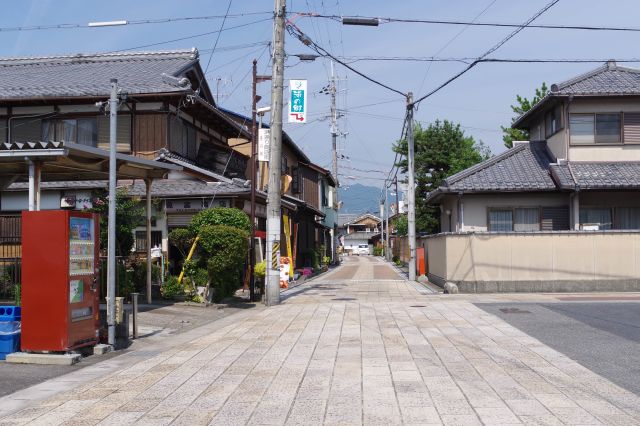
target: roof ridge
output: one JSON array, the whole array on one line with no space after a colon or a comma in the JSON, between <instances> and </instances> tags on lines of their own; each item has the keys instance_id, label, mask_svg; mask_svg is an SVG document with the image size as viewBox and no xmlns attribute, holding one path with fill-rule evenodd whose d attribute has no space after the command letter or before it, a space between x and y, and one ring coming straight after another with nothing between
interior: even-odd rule
<instances>
[{"instance_id":1,"label":"roof ridge","mask_svg":"<svg viewBox=\"0 0 640 426\"><path fill-rule=\"evenodd\" d=\"M62 55L34 56L16 57L10 57L0 58L0 64L7 63L19 63L44 61L65 60L98 58L103 59L133 57L150 57L168 55L188 55L193 59L199 58L199 53L197 48L193 47L189 49L182 49L151 51L132 51L124 52L120 51L93 53L81 53Z\"/></svg>"},{"instance_id":2,"label":"roof ridge","mask_svg":"<svg viewBox=\"0 0 640 426\"><path fill-rule=\"evenodd\" d=\"M610 62L607 62L602 65L594 69L571 78L560 83L552 84L550 88L550 93L556 92L562 89L581 81L596 75L602 72L610 69ZM554 86L556 90L553 90Z\"/></svg>"},{"instance_id":3,"label":"roof ridge","mask_svg":"<svg viewBox=\"0 0 640 426\"><path fill-rule=\"evenodd\" d=\"M476 164L444 179L444 183L447 187L457 182L482 170L516 154L525 149L529 145L529 141L525 143L519 143L504 152L490 158L482 162Z\"/></svg>"}]
</instances>

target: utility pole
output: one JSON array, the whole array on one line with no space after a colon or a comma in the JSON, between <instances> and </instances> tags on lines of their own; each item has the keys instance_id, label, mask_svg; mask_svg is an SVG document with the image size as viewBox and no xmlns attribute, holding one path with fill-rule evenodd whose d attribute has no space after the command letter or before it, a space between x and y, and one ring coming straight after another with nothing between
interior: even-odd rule
<instances>
[{"instance_id":1,"label":"utility pole","mask_svg":"<svg viewBox=\"0 0 640 426\"><path fill-rule=\"evenodd\" d=\"M257 75L257 60L254 58L252 69L252 123L251 142L250 171L251 175L250 179L251 185L250 201L251 205L250 214L251 229L250 242L250 257L249 268L250 278L249 285L250 301L255 301L255 279L254 275L255 261L255 229L256 215L255 211L256 183L256 165L257 159L256 153L257 137L258 135L256 123L257 103L256 95Z\"/></svg>"},{"instance_id":2,"label":"utility pole","mask_svg":"<svg viewBox=\"0 0 640 426\"><path fill-rule=\"evenodd\" d=\"M331 99L331 126L330 130L332 141L332 173L336 182L335 195L336 209L338 208L339 198L339 186L338 170L337 147L337 135L338 137L337 122L336 93L337 92L336 83L336 79L334 73L334 65L332 60L331 62L331 77L329 90ZM336 231L335 226L331 235L332 239L332 259L336 258Z\"/></svg>"},{"instance_id":3,"label":"utility pole","mask_svg":"<svg viewBox=\"0 0 640 426\"><path fill-rule=\"evenodd\" d=\"M384 253L385 257L385 259L389 259L390 249L389 243L390 239L389 226L389 211L388 192L388 188L386 180L385 182L385 197L386 219L386 248Z\"/></svg>"},{"instance_id":4,"label":"utility pole","mask_svg":"<svg viewBox=\"0 0 640 426\"><path fill-rule=\"evenodd\" d=\"M414 147L413 122L414 105L413 102L413 95L410 91L407 96L407 132L408 154L408 195L408 233L410 254L409 265L409 281L416 281L416 245L415 222L415 185Z\"/></svg>"},{"instance_id":5,"label":"utility pole","mask_svg":"<svg viewBox=\"0 0 640 426\"><path fill-rule=\"evenodd\" d=\"M251 199L250 197L251 207L250 215L251 227L250 256L250 281L249 285L250 293L250 300L254 301L256 297L254 272L256 256L255 236L256 218L256 191L258 187L258 181L257 174L259 170L258 153L257 144L259 137L259 133L258 129L262 127L262 114L260 114L260 124L258 128L256 121L257 109L257 104L261 97L257 95L257 83L271 80L271 76L257 75L257 60L254 58L252 72L252 122L250 167L251 179Z\"/></svg>"},{"instance_id":6,"label":"utility pole","mask_svg":"<svg viewBox=\"0 0 640 426\"><path fill-rule=\"evenodd\" d=\"M330 82L329 89L331 100L331 125L330 130L332 141L332 172L337 183L338 180L338 171L337 148L337 138L338 134L337 125L337 119L336 96L337 89L336 86L336 79L334 73L334 66L332 60L331 65L331 78Z\"/></svg>"},{"instance_id":7,"label":"utility pole","mask_svg":"<svg viewBox=\"0 0 640 426\"><path fill-rule=\"evenodd\" d=\"M275 0L275 12L274 43L272 74L271 121L269 167L269 177L267 205L267 240L266 249L267 255L266 286L266 295L265 302L268 307L280 303L280 293L279 280L281 224L281 162L283 95L284 65L284 32L286 0Z\"/></svg>"},{"instance_id":8,"label":"utility pole","mask_svg":"<svg viewBox=\"0 0 640 426\"><path fill-rule=\"evenodd\" d=\"M118 91L117 79L111 79L111 91L109 103L110 119L109 169L109 193L108 216L108 240L107 295L107 314L108 336L108 345L115 346L115 295L116 287L115 283L116 269L115 249L116 245L116 166L117 133Z\"/></svg>"}]
</instances>

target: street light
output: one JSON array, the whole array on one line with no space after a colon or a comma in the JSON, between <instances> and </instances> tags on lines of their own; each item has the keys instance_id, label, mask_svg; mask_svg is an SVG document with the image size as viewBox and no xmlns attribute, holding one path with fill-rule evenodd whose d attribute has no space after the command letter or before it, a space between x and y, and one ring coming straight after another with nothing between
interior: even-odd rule
<instances>
[{"instance_id":1,"label":"street light","mask_svg":"<svg viewBox=\"0 0 640 426\"><path fill-rule=\"evenodd\" d=\"M119 20L117 21L110 21L94 22L90 22L88 23L88 27L97 27L116 26L127 25L129 21L123 20Z\"/></svg>"},{"instance_id":2,"label":"street light","mask_svg":"<svg viewBox=\"0 0 640 426\"><path fill-rule=\"evenodd\" d=\"M379 19L375 18L348 17L342 17L342 25L365 26L379 26Z\"/></svg>"}]
</instances>

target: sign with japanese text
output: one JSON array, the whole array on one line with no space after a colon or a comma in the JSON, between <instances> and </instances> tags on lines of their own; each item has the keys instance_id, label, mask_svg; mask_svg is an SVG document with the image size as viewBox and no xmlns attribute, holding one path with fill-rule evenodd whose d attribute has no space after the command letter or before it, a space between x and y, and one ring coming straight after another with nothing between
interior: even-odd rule
<instances>
[{"instance_id":1,"label":"sign with japanese text","mask_svg":"<svg viewBox=\"0 0 640 426\"><path fill-rule=\"evenodd\" d=\"M289 84L290 88L289 117L289 123L306 123L307 108L306 107L307 101L306 97L307 85L307 80L290 80Z\"/></svg>"},{"instance_id":2,"label":"sign with japanese text","mask_svg":"<svg viewBox=\"0 0 640 426\"><path fill-rule=\"evenodd\" d=\"M268 162L270 153L269 147L270 145L270 129L264 128L259 129L258 140L258 161Z\"/></svg>"}]
</instances>

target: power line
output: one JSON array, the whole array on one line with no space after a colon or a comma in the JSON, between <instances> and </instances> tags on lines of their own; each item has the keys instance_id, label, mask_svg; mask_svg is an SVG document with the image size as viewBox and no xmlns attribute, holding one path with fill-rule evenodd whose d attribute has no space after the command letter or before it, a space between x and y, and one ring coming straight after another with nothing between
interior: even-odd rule
<instances>
[{"instance_id":1,"label":"power line","mask_svg":"<svg viewBox=\"0 0 640 426\"><path fill-rule=\"evenodd\" d=\"M456 40L459 36L463 34L469 27L469 25L465 26L458 32L439 49L433 56L437 56ZM493 0L474 17L471 22L475 22L490 8L495 4L497 0ZM425 82L433 63L430 62L425 72L424 76L417 92L421 92Z\"/></svg>"},{"instance_id":2,"label":"power line","mask_svg":"<svg viewBox=\"0 0 640 426\"><path fill-rule=\"evenodd\" d=\"M406 94L401 91L391 87L361 72L335 57L326 50L313 41L296 26L292 22L288 21L287 24L287 31L293 36L299 39L304 44L308 46L319 54L322 54L333 59L337 62L369 81L386 89L406 97Z\"/></svg>"},{"instance_id":3,"label":"power line","mask_svg":"<svg viewBox=\"0 0 640 426\"><path fill-rule=\"evenodd\" d=\"M488 22L461 21L451 20L408 19L404 18L379 17L362 16L350 16L350 18L365 19L377 19L381 24L392 23L416 23L425 24L446 25L469 26L492 27L518 28L523 24L510 23ZM607 31L630 32L640 32L640 28L636 27L595 26L583 25L563 25L541 24L526 25L527 28L538 29L580 30L585 31ZM299 15L310 18L322 18L340 21L347 17L335 15L327 15L312 13L299 13Z\"/></svg>"},{"instance_id":4,"label":"power line","mask_svg":"<svg viewBox=\"0 0 640 426\"><path fill-rule=\"evenodd\" d=\"M485 58L494 52L529 25L536 19L557 3L560 0L553 0L537 12L523 24L485 52L461 71L431 91L416 100L408 107L415 106L425 99L431 96L457 79L467 72Z\"/></svg>"},{"instance_id":5,"label":"power line","mask_svg":"<svg viewBox=\"0 0 640 426\"><path fill-rule=\"evenodd\" d=\"M229 31L235 29L241 28L260 23L273 20L271 18L265 18L247 23L225 28L224 29L195 34L188 36L178 38L159 42L122 49L110 51L108 53L122 52L140 49L176 42L205 36L218 33L224 31Z\"/></svg>"},{"instance_id":6,"label":"power line","mask_svg":"<svg viewBox=\"0 0 640 426\"><path fill-rule=\"evenodd\" d=\"M400 56L363 56L359 57L339 57L346 61L356 62L365 61L390 61L395 62L399 61L418 62L459 62L469 64L474 61L481 63L485 62L508 63L603 63L611 60L622 63L640 62L640 58L617 59L607 58L596 59L592 58L560 58L556 59L552 58L487 58L479 60L471 57L448 58L444 57L422 57Z\"/></svg>"},{"instance_id":7,"label":"power line","mask_svg":"<svg viewBox=\"0 0 640 426\"><path fill-rule=\"evenodd\" d=\"M205 68L199 82L198 86L200 86L209 67L214 53L218 44L221 34L224 28L225 23L231 7L233 0L229 0L228 6L221 24L220 28L217 33L216 39L215 41Z\"/></svg>"},{"instance_id":8,"label":"power line","mask_svg":"<svg viewBox=\"0 0 640 426\"><path fill-rule=\"evenodd\" d=\"M58 24L43 25L31 26L7 27L0 27L0 32L9 32L32 31L67 29L79 29L92 28L86 23L62 23ZM209 15L207 16L200 16L169 18L148 19L130 20L126 20L126 25L135 25L158 24L180 22L189 21L224 19L225 15ZM273 11L266 11L264 12L251 12L234 14L230 14L225 17L229 18L236 18L248 16L263 15L272 15Z\"/></svg>"}]
</instances>

